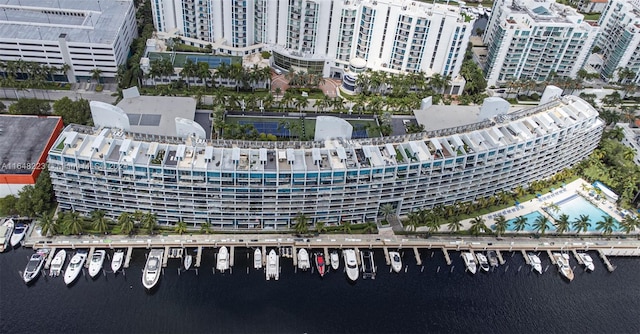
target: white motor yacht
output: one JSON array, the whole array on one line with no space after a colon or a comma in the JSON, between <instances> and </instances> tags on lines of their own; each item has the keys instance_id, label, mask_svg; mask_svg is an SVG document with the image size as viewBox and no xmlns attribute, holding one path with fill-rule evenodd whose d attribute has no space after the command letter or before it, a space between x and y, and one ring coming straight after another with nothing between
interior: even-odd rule
<instances>
[{"instance_id":1,"label":"white motor yacht","mask_svg":"<svg viewBox=\"0 0 640 334\"><path fill-rule=\"evenodd\" d=\"M63 249L57 252L54 257L50 264L49 273L50 276L55 277L59 276L62 271L66 258L66 251Z\"/></svg>"},{"instance_id":2,"label":"white motor yacht","mask_svg":"<svg viewBox=\"0 0 640 334\"><path fill-rule=\"evenodd\" d=\"M539 256L533 253L527 253L527 258L528 256L530 266L534 269L533 270L540 274L542 274L542 265Z\"/></svg>"},{"instance_id":3,"label":"white motor yacht","mask_svg":"<svg viewBox=\"0 0 640 334\"><path fill-rule=\"evenodd\" d=\"M572 281L574 277L574 275L573 271L570 266L569 257L569 255L565 253L554 253L552 254L556 262L556 264L559 270L563 277L565 277L567 280Z\"/></svg>"},{"instance_id":4,"label":"white motor yacht","mask_svg":"<svg viewBox=\"0 0 640 334\"><path fill-rule=\"evenodd\" d=\"M106 251L104 250L95 250L93 254L89 263L89 274L91 278L94 278L99 274L103 267L104 260L106 256Z\"/></svg>"},{"instance_id":5,"label":"white motor yacht","mask_svg":"<svg viewBox=\"0 0 640 334\"><path fill-rule=\"evenodd\" d=\"M222 246L219 251L217 256L216 269L222 272L226 271L229 267L229 254L228 250L226 246Z\"/></svg>"},{"instance_id":6,"label":"white motor yacht","mask_svg":"<svg viewBox=\"0 0 640 334\"><path fill-rule=\"evenodd\" d=\"M152 249L149 254L145 265L142 278L142 282L144 287L149 290L153 288L157 283L159 279L161 272L161 266L163 258L164 253L164 249Z\"/></svg>"},{"instance_id":7,"label":"white motor yacht","mask_svg":"<svg viewBox=\"0 0 640 334\"><path fill-rule=\"evenodd\" d=\"M85 261L87 256L87 250L78 250L73 256L64 274L64 281L66 285L69 285L75 281L79 275L82 270Z\"/></svg>"},{"instance_id":8,"label":"white motor yacht","mask_svg":"<svg viewBox=\"0 0 640 334\"><path fill-rule=\"evenodd\" d=\"M14 224L13 219L9 218L1 225L0 226L0 252L3 252L8 248L12 234L13 234Z\"/></svg>"},{"instance_id":9,"label":"white motor yacht","mask_svg":"<svg viewBox=\"0 0 640 334\"><path fill-rule=\"evenodd\" d=\"M114 273L116 273L122 266L124 259L124 251L120 250L119 250L115 252L114 251L113 257L111 263L111 268Z\"/></svg>"},{"instance_id":10,"label":"white motor yacht","mask_svg":"<svg viewBox=\"0 0 640 334\"><path fill-rule=\"evenodd\" d=\"M298 268L304 271L308 270L310 267L310 260L309 255L306 249L302 248L298 251L297 258L297 264Z\"/></svg>"},{"instance_id":11,"label":"white motor yacht","mask_svg":"<svg viewBox=\"0 0 640 334\"><path fill-rule=\"evenodd\" d=\"M587 270L592 272L595 268L593 260L589 254L585 253L578 253L578 255L582 261L584 266L586 269Z\"/></svg>"},{"instance_id":12,"label":"white motor yacht","mask_svg":"<svg viewBox=\"0 0 640 334\"><path fill-rule=\"evenodd\" d=\"M193 256L190 254L189 254L184 257L184 263L183 261L184 268L185 270L189 270L192 264L193 260Z\"/></svg>"},{"instance_id":13,"label":"white motor yacht","mask_svg":"<svg viewBox=\"0 0 640 334\"><path fill-rule=\"evenodd\" d=\"M260 248L259 247L256 247L255 251L254 249L254 269L261 269L262 267L262 253Z\"/></svg>"},{"instance_id":14,"label":"white motor yacht","mask_svg":"<svg viewBox=\"0 0 640 334\"><path fill-rule=\"evenodd\" d=\"M466 268L466 270L470 272L471 274L475 274L477 271L477 266L476 261L473 255L469 252L462 252L461 255L464 261Z\"/></svg>"},{"instance_id":15,"label":"white motor yacht","mask_svg":"<svg viewBox=\"0 0 640 334\"><path fill-rule=\"evenodd\" d=\"M356 255L355 250L351 249L345 249L343 252L344 259L346 266L346 271L347 275L350 280L355 282L359 276L359 272Z\"/></svg>"},{"instance_id":16,"label":"white motor yacht","mask_svg":"<svg viewBox=\"0 0 640 334\"><path fill-rule=\"evenodd\" d=\"M27 224L23 224L20 223L16 224L12 235L10 241L10 243L12 247L16 247L23 239L27 231L29 225Z\"/></svg>"},{"instance_id":17,"label":"white motor yacht","mask_svg":"<svg viewBox=\"0 0 640 334\"><path fill-rule=\"evenodd\" d=\"M267 259L266 275L266 279L269 280L272 278L276 280L280 279L279 278L279 258L275 251L276 250L271 249L269 253Z\"/></svg>"},{"instance_id":18,"label":"white motor yacht","mask_svg":"<svg viewBox=\"0 0 640 334\"><path fill-rule=\"evenodd\" d=\"M332 250L330 254L330 264L332 269L334 270L338 270L339 268L339 258L340 258L338 253L336 250Z\"/></svg>"},{"instance_id":19,"label":"white motor yacht","mask_svg":"<svg viewBox=\"0 0 640 334\"><path fill-rule=\"evenodd\" d=\"M26 266L23 276L24 282L28 284L38 276L43 265L47 255L50 251L47 249L41 249L31 256Z\"/></svg>"},{"instance_id":20,"label":"white motor yacht","mask_svg":"<svg viewBox=\"0 0 640 334\"><path fill-rule=\"evenodd\" d=\"M388 253L391 262L391 266L393 271L397 273L401 272L402 266L402 261L399 252L395 251L391 251Z\"/></svg>"},{"instance_id":21,"label":"white motor yacht","mask_svg":"<svg viewBox=\"0 0 640 334\"><path fill-rule=\"evenodd\" d=\"M489 263L487 258L484 254L480 252L476 252L475 254L479 266L482 271L487 272L488 272L490 268Z\"/></svg>"}]
</instances>

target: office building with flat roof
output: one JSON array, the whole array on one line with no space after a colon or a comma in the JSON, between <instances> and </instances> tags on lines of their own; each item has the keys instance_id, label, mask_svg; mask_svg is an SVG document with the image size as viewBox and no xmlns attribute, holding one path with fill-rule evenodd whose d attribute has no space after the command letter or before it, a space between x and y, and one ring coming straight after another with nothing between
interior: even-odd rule
<instances>
[{"instance_id":1,"label":"office building with flat roof","mask_svg":"<svg viewBox=\"0 0 640 334\"><path fill-rule=\"evenodd\" d=\"M382 219L381 207L389 203L398 215L405 215L414 210L477 200L549 177L587 157L598 145L604 126L596 110L580 98L566 96L535 107L497 115L478 122L450 128L403 136L361 139L331 139L309 142L256 142L167 137L133 133L113 128L94 128L72 125L66 127L49 152L49 166L52 182L60 208L88 213L94 210L104 210L109 218L116 219L122 212L147 211L157 214L160 224L173 224L182 220L193 226L206 221L218 229L268 229L291 228L298 213L304 214L314 223L337 224L346 220L353 223Z\"/></svg>"},{"instance_id":2,"label":"office building with flat roof","mask_svg":"<svg viewBox=\"0 0 640 334\"><path fill-rule=\"evenodd\" d=\"M58 70L56 80L73 82L91 79L95 69L100 70L100 77L106 80L114 80L118 66L126 62L131 42L137 34L134 3L130 0L112 0L108 1L90 0L77 1L73 0L5 0L0 6L0 60L5 62L14 61L35 62ZM68 65L68 71L64 71L64 64ZM19 74L23 69L17 68Z\"/></svg>"}]
</instances>

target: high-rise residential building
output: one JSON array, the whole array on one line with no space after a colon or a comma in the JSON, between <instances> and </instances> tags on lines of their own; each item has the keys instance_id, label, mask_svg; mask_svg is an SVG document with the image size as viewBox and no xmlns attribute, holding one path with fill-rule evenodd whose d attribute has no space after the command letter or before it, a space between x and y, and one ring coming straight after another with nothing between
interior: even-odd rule
<instances>
[{"instance_id":1,"label":"high-rise residential building","mask_svg":"<svg viewBox=\"0 0 640 334\"><path fill-rule=\"evenodd\" d=\"M489 86L499 85L509 81L529 79L537 81L543 81L554 75L575 78L579 70L587 60L598 33L598 27L584 21L584 16L571 7L559 4L552 0L499 0L494 3L491 16L484 34L483 40L487 48L487 55L483 65L486 78Z\"/></svg>"},{"instance_id":2,"label":"high-rise residential building","mask_svg":"<svg viewBox=\"0 0 640 334\"><path fill-rule=\"evenodd\" d=\"M363 59L368 69L396 72L424 72L429 75L437 73L454 78L458 75L475 18L460 11L458 6L403 0L205 0L198 1L188 0L173 1L162 0L153 0L152 5L155 28L165 37L181 35L185 42L202 46L210 44L215 52L236 55L244 55L263 50L270 50L273 54L273 65L284 70L305 69L310 72L339 78L349 69L349 61L356 58Z\"/></svg>"},{"instance_id":3,"label":"high-rise residential building","mask_svg":"<svg viewBox=\"0 0 640 334\"><path fill-rule=\"evenodd\" d=\"M268 229L291 228L298 214L305 214L311 223L368 222L382 218L382 206L392 205L396 214L403 216L414 210L477 200L549 177L587 157L598 145L604 126L595 109L578 97L568 96L535 107L505 114L462 126L403 136L346 140L330 139L311 142L278 142L210 141L197 138L167 137L132 133L115 128L68 125L49 151L49 169L56 197L61 209L86 213L101 209L113 220L123 212L146 211L156 214L161 224L173 224L181 220L191 224L208 222L215 228L238 229Z\"/></svg>"},{"instance_id":4,"label":"high-rise residential building","mask_svg":"<svg viewBox=\"0 0 640 334\"><path fill-rule=\"evenodd\" d=\"M71 82L90 79L97 68L101 78L113 79L116 75L118 66L126 63L130 45L137 33L134 4L132 0L112 0L108 1L90 0L5 0L0 6L0 60L5 62L12 61L36 62L60 70L59 74ZM64 72L65 67L69 68Z\"/></svg>"},{"instance_id":5,"label":"high-rise residential building","mask_svg":"<svg viewBox=\"0 0 640 334\"><path fill-rule=\"evenodd\" d=\"M611 79L618 80L618 68L625 68L635 73L635 78L628 80L640 85L640 0L629 1L625 0L611 0L607 4L599 21L600 29L600 34L596 45L601 49L600 54L602 58L602 64L600 70L601 76L605 79Z\"/></svg>"}]
</instances>

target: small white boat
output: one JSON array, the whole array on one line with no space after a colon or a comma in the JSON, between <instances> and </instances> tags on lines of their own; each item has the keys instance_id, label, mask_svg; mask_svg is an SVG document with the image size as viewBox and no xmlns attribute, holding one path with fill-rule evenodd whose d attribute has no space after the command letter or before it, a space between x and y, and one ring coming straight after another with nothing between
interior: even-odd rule
<instances>
[{"instance_id":1,"label":"small white boat","mask_svg":"<svg viewBox=\"0 0 640 334\"><path fill-rule=\"evenodd\" d=\"M50 268L49 273L50 276L55 277L59 276L62 271L66 258L66 251L63 249L57 252L50 264Z\"/></svg>"},{"instance_id":2,"label":"small white boat","mask_svg":"<svg viewBox=\"0 0 640 334\"><path fill-rule=\"evenodd\" d=\"M471 274L475 274L477 271L477 265L474 256L469 252L462 252L461 257L463 258L466 268L466 270L470 272Z\"/></svg>"},{"instance_id":3,"label":"small white boat","mask_svg":"<svg viewBox=\"0 0 640 334\"><path fill-rule=\"evenodd\" d=\"M16 247L23 239L27 231L29 225L28 224L24 224L18 223L20 224L16 224L12 235L10 241L10 243L12 247Z\"/></svg>"},{"instance_id":4,"label":"small white boat","mask_svg":"<svg viewBox=\"0 0 640 334\"><path fill-rule=\"evenodd\" d=\"M66 285L69 285L75 281L79 275L82 270L85 261L87 256L87 250L78 250L73 256L64 274L64 281Z\"/></svg>"},{"instance_id":5,"label":"small white boat","mask_svg":"<svg viewBox=\"0 0 640 334\"><path fill-rule=\"evenodd\" d=\"M226 271L229 267L229 254L228 250L226 246L222 246L219 251L218 253L216 265L216 269L222 272Z\"/></svg>"},{"instance_id":6,"label":"small white boat","mask_svg":"<svg viewBox=\"0 0 640 334\"><path fill-rule=\"evenodd\" d=\"M498 255L496 251L492 250L491 250L487 252L487 256L489 263L490 266L493 267L498 267L499 263Z\"/></svg>"},{"instance_id":7,"label":"small white boat","mask_svg":"<svg viewBox=\"0 0 640 334\"><path fill-rule=\"evenodd\" d=\"M8 248L12 234L13 234L14 224L13 220L9 218L1 225L0 226L0 252L3 252Z\"/></svg>"},{"instance_id":8,"label":"small white boat","mask_svg":"<svg viewBox=\"0 0 640 334\"><path fill-rule=\"evenodd\" d=\"M570 266L569 257L569 255L565 253L552 253L553 256L556 262L556 264L559 270L563 277L565 277L567 280L572 281L574 277L574 275L573 271Z\"/></svg>"},{"instance_id":9,"label":"small white boat","mask_svg":"<svg viewBox=\"0 0 640 334\"><path fill-rule=\"evenodd\" d=\"M358 279L359 275L359 271L356 256L355 250L351 249L345 249L343 252L344 259L346 266L346 272L349 279L354 282Z\"/></svg>"},{"instance_id":10,"label":"small white boat","mask_svg":"<svg viewBox=\"0 0 640 334\"><path fill-rule=\"evenodd\" d=\"M193 256L189 254L184 257L184 268L185 270L189 270L192 264L193 260Z\"/></svg>"},{"instance_id":11,"label":"small white boat","mask_svg":"<svg viewBox=\"0 0 640 334\"><path fill-rule=\"evenodd\" d=\"M31 256L26 266L23 276L24 282L28 284L29 283L36 278L37 278L43 265L47 255L50 251L47 249L41 249Z\"/></svg>"},{"instance_id":12,"label":"small white boat","mask_svg":"<svg viewBox=\"0 0 640 334\"><path fill-rule=\"evenodd\" d=\"M532 267L534 271L539 272L537 273L542 274L542 266L540 258L536 254L532 253L527 253L527 258L528 256L530 266Z\"/></svg>"},{"instance_id":13,"label":"small white boat","mask_svg":"<svg viewBox=\"0 0 640 334\"><path fill-rule=\"evenodd\" d=\"M99 274L103 267L104 260L106 256L106 251L104 250L95 250L93 254L89 263L89 274L91 278L94 278Z\"/></svg>"},{"instance_id":14,"label":"small white boat","mask_svg":"<svg viewBox=\"0 0 640 334\"><path fill-rule=\"evenodd\" d=\"M115 252L114 251L113 257L111 263L111 268L114 273L118 271L122 266L124 259L124 251L120 250L119 250Z\"/></svg>"},{"instance_id":15,"label":"small white boat","mask_svg":"<svg viewBox=\"0 0 640 334\"><path fill-rule=\"evenodd\" d=\"M339 255L337 251L333 250L330 254L330 260L331 268L334 270L338 270L339 268Z\"/></svg>"},{"instance_id":16,"label":"small white boat","mask_svg":"<svg viewBox=\"0 0 640 334\"><path fill-rule=\"evenodd\" d=\"M389 257L391 262L391 266L394 272L398 273L401 271L402 267L402 261L399 252L395 251L390 251L389 253Z\"/></svg>"},{"instance_id":17,"label":"small white boat","mask_svg":"<svg viewBox=\"0 0 640 334\"><path fill-rule=\"evenodd\" d=\"M161 266L163 258L164 253L164 249L152 249L148 255L144 270L143 272L142 281L144 287L149 290L153 288L157 283L159 279L161 272Z\"/></svg>"},{"instance_id":18,"label":"small white boat","mask_svg":"<svg viewBox=\"0 0 640 334\"><path fill-rule=\"evenodd\" d=\"M297 258L297 262L298 268L304 271L308 270L310 267L310 260L309 255L306 249L303 248L298 251Z\"/></svg>"},{"instance_id":19,"label":"small white boat","mask_svg":"<svg viewBox=\"0 0 640 334\"><path fill-rule=\"evenodd\" d=\"M276 250L271 249L268 255L266 271L266 279L269 280L272 278L276 280L280 279L279 278L279 258L275 251Z\"/></svg>"},{"instance_id":20,"label":"small white boat","mask_svg":"<svg viewBox=\"0 0 640 334\"><path fill-rule=\"evenodd\" d=\"M260 248L258 246L254 251L254 269L261 269L262 267L262 253Z\"/></svg>"},{"instance_id":21,"label":"small white boat","mask_svg":"<svg viewBox=\"0 0 640 334\"><path fill-rule=\"evenodd\" d=\"M593 260L589 254L585 253L578 253L578 255L582 261L584 266L587 270L592 272L595 268Z\"/></svg>"},{"instance_id":22,"label":"small white boat","mask_svg":"<svg viewBox=\"0 0 640 334\"><path fill-rule=\"evenodd\" d=\"M484 254L480 252L476 252L475 254L476 256L477 262L479 266L484 272L488 272L490 268L489 263L487 258Z\"/></svg>"}]
</instances>

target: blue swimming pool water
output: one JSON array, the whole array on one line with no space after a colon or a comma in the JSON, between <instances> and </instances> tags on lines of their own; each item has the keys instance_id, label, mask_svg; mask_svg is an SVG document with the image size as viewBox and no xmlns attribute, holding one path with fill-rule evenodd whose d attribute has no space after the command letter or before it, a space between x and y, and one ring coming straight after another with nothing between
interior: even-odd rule
<instances>
[{"instance_id":1,"label":"blue swimming pool water","mask_svg":"<svg viewBox=\"0 0 640 334\"><path fill-rule=\"evenodd\" d=\"M527 220L527 224L523 231L528 232L536 232L534 228L533 229L533 224L536 219L542 215L539 211L535 211L530 213L529 214L523 215ZM508 224L507 231L515 231L515 226L514 224L517 218L513 218L515 219L508 220ZM554 226L552 221L549 222L549 227L547 230L547 232L551 231L555 231L555 226Z\"/></svg>"},{"instance_id":2,"label":"blue swimming pool water","mask_svg":"<svg viewBox=\"0 0 640 334\"><path fill-rule=\"evenodd\" d=\"M587 231L597 231L596 227L596 223L601 220L603 216L610 217L607 213L595 206L579 195L575 195L561 201L555 203L561 209L557 212L551 212L551 215L555 218L559 217L563 213L568 215L571 223L583 214L589 216L591 225ZM618 221L614 219L618 225ZM617 230L617 227L613 230Z\"/></svg>"}]
</instances>

